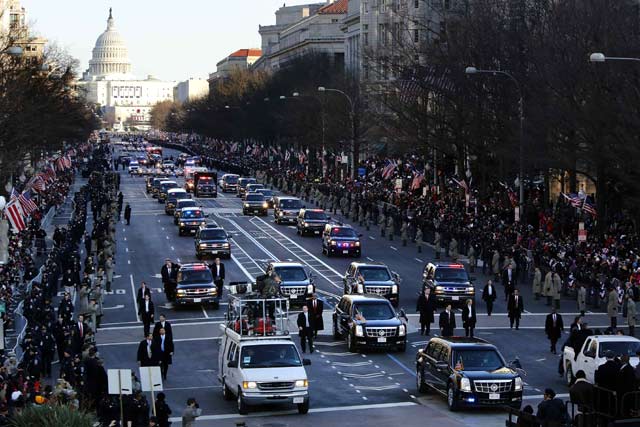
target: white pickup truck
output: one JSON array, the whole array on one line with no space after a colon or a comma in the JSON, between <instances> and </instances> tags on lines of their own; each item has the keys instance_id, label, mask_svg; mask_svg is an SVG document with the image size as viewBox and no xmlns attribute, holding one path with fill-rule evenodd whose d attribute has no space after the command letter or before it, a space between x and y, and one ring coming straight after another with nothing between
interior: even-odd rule
<instances>
[{"instance_id":1,"label":"white pickup truck","mask_svg":"<svg viewBox=\"0 0 640 427\"><path fill-rule=\"evenodd\" d=\"M640 347L640 340L634 337L617 335L594 335L587 338L584 343L577 356L573 347L566 346L563 355L563 360L567 384L573 384L575 377L575 373L581 370L585 372L587 381L594 384L595 373L598 367L606 362L606 353L611 350L616 356L629 355L631 365L636 366L639 361L636 352Z\"/></svg>"}]
</instances>

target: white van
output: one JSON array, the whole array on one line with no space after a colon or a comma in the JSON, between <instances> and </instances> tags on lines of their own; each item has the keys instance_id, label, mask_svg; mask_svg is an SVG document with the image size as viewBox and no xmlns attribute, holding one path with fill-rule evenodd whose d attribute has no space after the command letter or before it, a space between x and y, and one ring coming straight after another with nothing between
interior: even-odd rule
<instances>
[{"instance_id":1,"label":"white van","mask_svg":"<svg viewBox=\"0 0 640 427\"><path fill-rule=\"evenodd\" d=\"M236 399L239 413L245 415L248 411L250 406L288 403L296 405L300 414L306 414L309 409L309 399L308 380L304 366L310 365L310 361L302 358L289 332L287 298L263 299L257 294L247 294L242 296L230 295L226 324L221 325L222 334L218 358L218 378L222 385L223 397L227 400Z\"/></svg>"},{"instance_id":2,"label":"white van","mask_svg":"<svg viewBox=\"0 0 640 427\"><path fill-rule=\"evenodd\" d=\"M132 160L129 162L128 169L129 174L133 174L137 173L140 167L138 161L136 160Z\"/></svg>"}]
</instances>

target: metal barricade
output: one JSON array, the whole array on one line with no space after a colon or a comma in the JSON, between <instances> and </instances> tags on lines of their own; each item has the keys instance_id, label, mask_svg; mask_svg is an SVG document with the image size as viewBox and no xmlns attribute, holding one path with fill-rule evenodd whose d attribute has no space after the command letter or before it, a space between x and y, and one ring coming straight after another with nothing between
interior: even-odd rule
<instances>
[{"instance_id":1,"label":"metal barricade","mask_svg":"<svg viewBox=\"0 0 640 427\"><path fill-rule=\"evenodd\" d=\"M636 391L632 392L629 392L623 395L621 401L620 414L621 418L640 418L640 391Z\"/></svg>"}]
</instances>

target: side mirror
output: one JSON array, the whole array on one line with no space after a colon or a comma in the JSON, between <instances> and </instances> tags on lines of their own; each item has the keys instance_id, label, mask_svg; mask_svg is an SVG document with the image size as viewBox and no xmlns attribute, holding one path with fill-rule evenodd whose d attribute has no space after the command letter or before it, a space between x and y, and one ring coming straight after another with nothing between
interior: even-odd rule
<instances>
[{"instance_id":1,"label":"side mirror","mask_svg":"<svg viewBox=\"0 0 640 427\"><path fill-rule=\"evenodd\" d=\"M359 232L358 237L363 237L363 235L364 234L360 233Z\"/></svg>"},{"instance_id":2,"label":"side mirror","mask_svg":"<svg viewBox=\"0 0 640 427\"><path fill-rule=\"evenodd\" d=\"M409 322L409 320L404 309L400 309L399 316L403 318L407 322Z\"/></svg>"},{"instance_id":3,"label":"side mirror","mask_svg":"<svg viewBox=\"0 0 640 427\"><path fill-rule=\"evenodd\" d=\"M230 239L234 238L233 237L233 234L227 234L227 238Z\"/></svg>"},{"instance_id":4,"label":"side mirror","mask_svg":"<svg viewBox=\"0 0 640 427\"><path fill-rule=\"evenodd\" d=\"M303 362L303 366L307 366L311 365L311 360L309 359L303 359L302 362Z\"/></svg>"},{"instance_id":5,"label":"side mirror","mask_svg":"<svg viewBox=\"0 0 640 427\"><path fill-rule=\"evenodd\" d=\"M234 361L230 361L227 363L227 367L230 368L234 368L236 367L236 363Z\"/></svg>"},{"instance_id":6,"label":"side mirror","mask_svg":"<svg viewBox=\"0 0 640 427\"><path fill-rule=\"evenodd\" d=\"M518 358L515 359L509 362L509 367L513 368L514 369L522 369L522 366Z\"/></svg>"}]
</instances>

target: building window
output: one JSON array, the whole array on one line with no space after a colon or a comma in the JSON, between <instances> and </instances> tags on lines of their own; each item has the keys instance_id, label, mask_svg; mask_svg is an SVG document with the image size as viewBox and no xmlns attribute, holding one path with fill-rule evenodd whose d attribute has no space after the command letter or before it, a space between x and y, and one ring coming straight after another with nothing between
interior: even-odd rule
<instances>
[{"instance_id":1,"label":"building window","mask_svg":"<svg viewBox=\"0 0 640 427\"><path fill-rule=\"evenodd\" d=\"M363 33L363 44L364 46L368 46L369 44L369 34L367 33Z\"/></svg>"},{"instance_id":2,"label":"building window","mask_svg":"<svg viewBox=\"0 0 640 427\"><path fill-rule=\"evenodd\" d=\"M340 21L337 19L331 19L331 23L337 23Z\"/></svg>"},{"instance_id":3,"label":"building window","mask_svg":"<svg viewBox=\"0 0 640 427\"><path fill-rule=\"evenodd\" d=\"M363 31L367 31L368 29L368 24L363 24L363 28L362 26Z\"/></svg>"},{"instance_id":4,"label":"building window","mask_svg":"<svg viewBox=\"0 0 640 427\"><path fill-rule=\"evenodd\" d=\"M419 6L420 0L414 0L414 8L419 8Z\"/></svg>"},{"instance_id":5,"label":"building window","mask_svg":"<svg viewBox=\"0 0 640 427\"><path fill-rule=\"evenodd\" d=\"M451 6L451 4L450 0L444 0L444 8L445 10L449 10Z\"/></svg>"},{"instance_id":6,"label":"building window","mask_svg":"<svg viewBox=\"0 0 640 427\"><path fill-rule=\"evenodd\" d=\"M419 29L414 29L414 42L417 43L419 42L420 35L419 34Z\"/></svg>"},{"instance_id":7,"label":"building window","mask_svg":"<svg viewBox=\"0 0 640 427\"><path fill-rule=\"evenodd\" d=\"M369 13L369 5L368 1L363 1L363 7L364 13Z\"/></svg>"}]
</instances>

